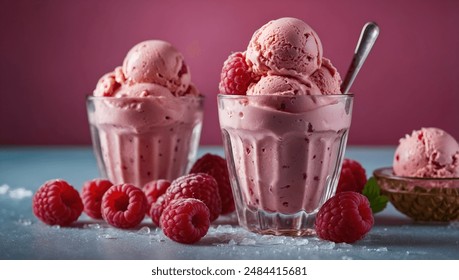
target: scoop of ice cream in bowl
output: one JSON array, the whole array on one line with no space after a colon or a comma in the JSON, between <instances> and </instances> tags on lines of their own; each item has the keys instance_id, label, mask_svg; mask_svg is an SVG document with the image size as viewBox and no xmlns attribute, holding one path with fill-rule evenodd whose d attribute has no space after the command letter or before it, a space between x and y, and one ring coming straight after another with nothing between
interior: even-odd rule
<instances>
[{"instance_id":1,"label":"scoop of ice cream in bowl","mask_svg":"<svg viewBox=\"0 0 459 280\"><path fill-rule=\"evenodd\" d=\"M445 222L459 219L459 143L447 132L438 128L430 127L416 130L402 138L394 154L393 167L378 168L374 173L383 193L387 195L396 209L413 219L419 221L436 221Z\"/></svg>"}]
</instances>

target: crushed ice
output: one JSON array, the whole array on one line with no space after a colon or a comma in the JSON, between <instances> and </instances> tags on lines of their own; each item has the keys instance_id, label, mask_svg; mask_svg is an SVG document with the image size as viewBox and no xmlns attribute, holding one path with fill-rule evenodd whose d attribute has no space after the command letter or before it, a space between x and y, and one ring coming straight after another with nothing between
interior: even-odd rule
<instances>
[{"instance_id":1,"label":"crushed ice","mask_svg":"<svg viewBox=\"0 0 459 280\"><path fill-rule=\"evenodd\" d=\"M150 243L159 242L164 242L166 241L166 237L165 236L160 228L156 228L152 233L150 236Z\"/></svg>"},{"instance_id":2,"label":"crushed ice","mask_svg":"<svg viewBox=\"0 0 459 280\"><path fill-rule=\"evenodd\" d=\"M226 225L218 225L218 226L210 228L206 236L207 239L211 241L213 245L222 246L258 246L271 245L296 246L301 246L310 245L307 247L317 250L331 250L335 248L336 244L332 242L321 240L316 237L295 237L285 236L263 235L250 232L238 226Z\"/></svg>"},{"instance_id":3,"label":"crushed ice","mask_svg":"<svg viewBox=\"0 0 459 280\"><path fill-rule=\"evenodd\" d=\"M10 187L8 185L4 184L0 186L0 195L4 195L7 194L8 191Z\"/></svg>"},{"instance_id":4,"label":"crushed ice","mask_svg":"<svg viewBox=\"0 0 459 280\"><path fill-rule=\"evenodd\" d=\"M13 199L15 199L19 200L24 198L31 197L33 194L33 192L24 188L20 187L9 191L9 196Z\"/></svg>"},{"instance_id":5,"label":"crushed ice","mask_svg":"<svg viewBox=\"0 0 459 280\"><path fill-rule=\"evenodd\" d=\"M0 186L0 195L7 195L11 198L14 199L19 200L30 197L34 194L33 193L31 190L26 189L22 187L15 188L11 188L9 185L5 184L4 184Z\"/></svg>"}]
</instances>

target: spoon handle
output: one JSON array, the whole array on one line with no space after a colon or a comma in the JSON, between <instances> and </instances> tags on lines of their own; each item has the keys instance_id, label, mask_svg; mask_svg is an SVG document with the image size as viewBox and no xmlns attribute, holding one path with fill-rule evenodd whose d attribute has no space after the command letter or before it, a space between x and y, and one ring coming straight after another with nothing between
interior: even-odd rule
<instances>
[{"instance_id":1,"label":"spoon handle","mask_svg":"<svg viewBox=\"0 0 459 280\"><path fill-rule=\"evenodd\" d=\"M347 94L358 73L372 48L379 34L379 28L377 24L373 22L367 22L363 28L358 42L354 54L353 59L343 82L342 81L341 90L342 94Z\"/></svg>"}]
</instances>

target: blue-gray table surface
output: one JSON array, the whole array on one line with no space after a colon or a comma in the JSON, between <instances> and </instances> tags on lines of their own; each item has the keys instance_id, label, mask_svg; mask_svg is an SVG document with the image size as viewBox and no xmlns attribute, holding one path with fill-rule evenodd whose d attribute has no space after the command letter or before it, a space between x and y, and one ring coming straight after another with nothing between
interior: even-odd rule
<instances>
[{"instance_id":1,"label":"blue-gray table surface","mask_svg":"<svg viewBox=\"0 0 459 280\"><path fill-rule=\"evenodd\" d=\"M110 227L104 222L91 219L83 214L78 221L70 227L63 228L47 226L37 220L33 215L31 208L31 195L41 184L50 179L57 178L65 179L79 190L84 182L99 176L94 156L90 147L0 147L0 259L6 260L37 259L286 259L459 259L459 222L445 223L416 223L398 212L389 204L385 210L375 215L375 225L365 238L353 244L341 244L320 240L316 237L285 237L263 236L248 232L239 227L235 215L221 217L214 223L206 236L198 243L191 245L178 244L170 240L146 218L140 226L131 230L123 230ZM346 157L355 159L361 162L367 171L369 177L376 168L391 165L394 147L351 147L346 150ZM203 146L199 150L198 157L208 152L223 155L222 147Z\"/></svg>"}]
</instances>

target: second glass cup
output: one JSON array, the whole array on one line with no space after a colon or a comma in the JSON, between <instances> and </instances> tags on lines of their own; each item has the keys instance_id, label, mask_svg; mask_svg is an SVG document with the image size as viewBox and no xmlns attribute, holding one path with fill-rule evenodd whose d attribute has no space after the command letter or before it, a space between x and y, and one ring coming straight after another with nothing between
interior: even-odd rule
<instances>
[{"instance_id":1,"label":"second glass cup","mask_svg":"<svg viewBox=\"0 0 459 280\"><path fill-rule=\"evenodd\" d=\"M157 97L100 97L88 96L87 101L87 110L93 144L94 149L101 174L116 184L123 183L130 183L142 188L147 182L157 179L163 179L172 180L186 173L196 156L201 131L203 114L203 97L179 97L173 98Z\"/></svg>"},{"instance_id":2,"label":"second glass cup","mask_svg":"<svg viewBox=\"0 0 459 280\"><path fill-rule=\"evenodd\" d=\"M351 122L353 95L321 95L287 96L260 95L256 96L218 95L218 113L235 201L240 225L251 231L266 234L299 236L313 234L315 215L324 202L335 194Z\"/></svg>"}]
</instances>

